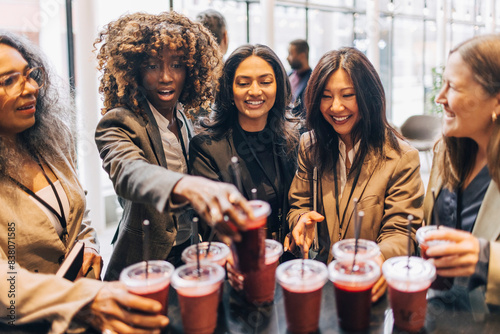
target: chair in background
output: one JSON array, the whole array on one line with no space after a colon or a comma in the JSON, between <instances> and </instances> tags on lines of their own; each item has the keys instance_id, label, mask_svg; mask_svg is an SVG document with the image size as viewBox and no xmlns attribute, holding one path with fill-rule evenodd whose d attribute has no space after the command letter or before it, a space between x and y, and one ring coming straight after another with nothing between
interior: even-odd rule
<instances>
[{"instance_id":1,"label":"chair in background","mask_svg":"<svg viewBox=\"0 0 500 334\"><path fill-rule=\"evenodd\" d=\"M400 132L408 141L415 148L424 153L428 169L430 170L430 166L432 161L432 150L435 142L438 138L441 132L441 116L426 114L424 115L414 115L409 117L400 127Z\"/></svg>"}]
</instances>

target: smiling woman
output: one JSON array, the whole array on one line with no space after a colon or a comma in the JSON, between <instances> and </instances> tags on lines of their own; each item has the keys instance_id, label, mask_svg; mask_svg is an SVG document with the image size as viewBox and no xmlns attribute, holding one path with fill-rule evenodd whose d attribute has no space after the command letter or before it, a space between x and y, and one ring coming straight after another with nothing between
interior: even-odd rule
<instances>
[{"instance_id":1,"label":"smiling woman","mask_svg":"<svg viewBox=\"0 0 500 334\"><path fill-rule=\"evenodd\" d=\"M420 167L418 151L399 138L395 130L388 125L385 112L385 94L379 76L365 55L355 48L344 48L328 52L322 57L311 75L305 95L308 127L311 131L302 135L299 152L298 169L289 191L290 210L288 220L296 244L307 254L312 243L315 225L318 233L319 250L316 259L328 263L332 260L331 248L337 241L354 237L354 198L358 201L357 210L365 212L360 234L360 238L376 241L382 253L377 260L380 264L390 257L407 254L407 217L410 213L415 218L412 231L412 252L416 251L415 230L422 222L423 185L419 171ZM312 202L313 176L316 167L318 171L318 196L317 211L312 211L314 206ZM376 301L385 292L385 282L383 278L374 285L371 298Z\"/></svg>"},{"instance_id":2,"label":"smiling woman","mask_svg":"<svg viewBox=\"0 0 500 334\"><path fill-rule=\"evenodd\" d=\"M291 99L291 90L287 75L280 60L270 48L264 45L243 45L234 51L225 62L220 82L221 89L216 96L216 102L211 120L202 121L205 132L194 137L190 146L190 164L192 173L220 181L231 182L235 181L228 168L232 157L238 157L241 170L242 191L246 198L252 198L252 189L255 188L257 198L270 203L272 212L267 224L267 237L282 241L288 227L284 222L283 216L288 212L287 194L296 166L296 156L298 144L298 120L291 117L289 106Z\"/></svg>"}]
</instances>

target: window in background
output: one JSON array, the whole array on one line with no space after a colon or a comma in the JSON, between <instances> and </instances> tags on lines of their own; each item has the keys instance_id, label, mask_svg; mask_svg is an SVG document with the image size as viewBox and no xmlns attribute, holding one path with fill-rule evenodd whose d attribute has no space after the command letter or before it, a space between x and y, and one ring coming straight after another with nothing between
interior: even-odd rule
<instances>
[{"instance_id":1,"label":"window in background","mask_svg":"<svg viewBox=\"0 0 500 334\"><path fill-rule=\"evenodd\" d=\"M274 41L274 50L282 62L288 73L291 69L287 60L289 44L292 40L299 39L306 39L306 9L302 7L277 6L275 9L274 30L275 28ZM309 14L310 16L310 9Z\"/></svg>"}]
</instances>

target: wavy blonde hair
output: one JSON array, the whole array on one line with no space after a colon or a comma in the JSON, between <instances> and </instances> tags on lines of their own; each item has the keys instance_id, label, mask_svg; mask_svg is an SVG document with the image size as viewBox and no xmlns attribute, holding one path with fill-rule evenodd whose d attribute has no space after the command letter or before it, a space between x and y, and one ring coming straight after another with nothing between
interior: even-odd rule
<instances>
[{"instance_id":1,"label":"wavy blonde hair","mask_svg":"<svg viewBox=\"0 0 500 334\"><path fill-rule=\"evenodd\" d=\"M94 43L97 52L98 68L102 73L101 82L99 90L104 96L104 106L102 114L116 107L126 107L146 118L140 102L145 99L144 89L140 84L140 65L150 58L158 57L162 50L167 49L173 52L181 52L183 61L186 66L186 79L179 100L187 110L203 108L209 109L218 88L218 79L221 73L222 65L222 55L217 43L210 33L202 24L192 21L184 15L172 11L156 15L143 13L137 13L125 15L105 26Z\"/></svg>"}]
</instances>

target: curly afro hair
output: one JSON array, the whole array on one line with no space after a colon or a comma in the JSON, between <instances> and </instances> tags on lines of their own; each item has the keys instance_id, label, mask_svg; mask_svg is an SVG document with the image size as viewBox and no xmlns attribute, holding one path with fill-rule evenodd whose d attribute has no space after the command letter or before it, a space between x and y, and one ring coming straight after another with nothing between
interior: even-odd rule
<instances>
[{"instance_id":1,"label":"curly afro hair","mask_svg":"<svg viewBox=\"0 0 500 334\"><path fill-rule=\"evenodd\" d=\"M187 110L203 108L209 109L218 88L218 79L221 75L222 63L222 55L217 43L211 34L202 24L192 21L184 15L172 11L161 13L157 15L142 13L137 13L125 15L105 26L94 43L97 52L98 68L102 73L101 82L99 90L104 96L104 102L103 115L109 110L118 107L125 107L145 117L140 102L145 99L144 89L140 85L140 65L150 58L157 57L165 48L182 54L182 59L186 66L186 80L179 100Z\"/></svg>"}]
</instances>

